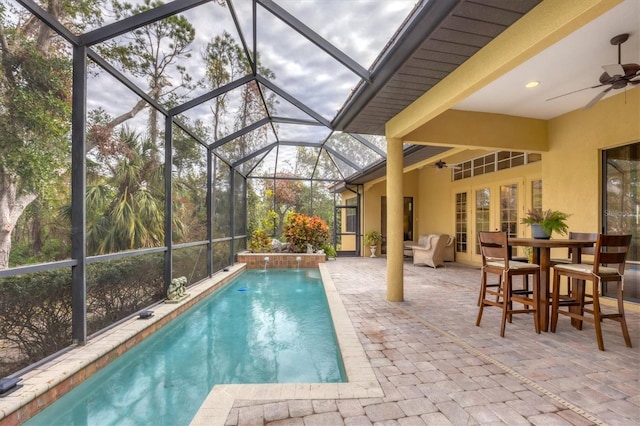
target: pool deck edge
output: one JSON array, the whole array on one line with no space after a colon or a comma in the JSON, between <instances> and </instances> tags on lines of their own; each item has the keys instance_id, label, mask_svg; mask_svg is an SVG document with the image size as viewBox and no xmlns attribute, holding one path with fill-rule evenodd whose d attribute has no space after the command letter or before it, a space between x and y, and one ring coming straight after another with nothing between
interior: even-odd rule
<instances>
[{"instance_id":1,"label":"pool deck edge","mask_svg":"<svg viewBox=\"0 0 640 426\"><path fill-rule=\"evenodd\" d=\"M209 394L190 423L191 426L224 426L235 400L270 400L293 399L329 399L352 398L371 398L385 396L357 335L341 298L329 273L326 265L320 263L319 268L343 360L348 382L344 383L296 383L274 384L220 385L216 385Z\"/></svg>"}]
</instances>

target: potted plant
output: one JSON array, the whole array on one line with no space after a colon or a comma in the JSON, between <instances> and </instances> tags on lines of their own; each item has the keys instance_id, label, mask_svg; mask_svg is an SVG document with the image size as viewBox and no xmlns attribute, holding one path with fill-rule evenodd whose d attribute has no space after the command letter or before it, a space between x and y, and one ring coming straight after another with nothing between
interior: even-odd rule
<instances>
[{"instance_id":1,"label":"potted plant","mask_svg":"<svg viewBox=\"0 0 640 426\"><path fill-rule=\"evenodd\" d=\"M371 231L364 235L365 243L370 246L371 254L370 258L371 257L376 257L375 252L376 254L376 247L382 243L382 238L383 238L381 233L377 231Z\"/></svg>"},{"instance_id":2,"label":"potted plant","mask_svg":"<svg viewBox=\"0 0 640 426\"><path fill-rule=\"evenodd\" d=\"M560 211L548 209L549 210L533 209L527 212L526 216L522 219L521 223L526 224L531 226L533 238L542 239L549 239L553 232L564 235L569 230L566 221L570 215Z\"/></svg>"}]
</instances>

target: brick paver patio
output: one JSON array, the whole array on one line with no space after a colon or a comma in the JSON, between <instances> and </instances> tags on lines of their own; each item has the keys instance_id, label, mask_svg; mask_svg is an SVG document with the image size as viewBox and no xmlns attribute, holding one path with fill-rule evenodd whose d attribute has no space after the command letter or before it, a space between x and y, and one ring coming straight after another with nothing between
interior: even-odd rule
<instances>
[{"instance_id":1,"label":"brick paver patio","mask_svg":"<svg viewBox=\"0 0 640 426\"><path fill-rule=\"evenodd\" d=\"M618 322L604 321L603 328L606 352L598 351L592 324L585 324L582 331L572 328L568 319L560 318L557 333L535 334L530 315L517 316L507 326L505 338L499 337L499 310L486 309L480 328L475 326L477 292L480 276L479 269L453 263L437 270L405 264L405 301L400 303L386 302L386 260L382 258L341 258L326 264L384 393L382 398L323 400L284 400L262 401L236 400L226 421L227 425L449 425L485 424L584 425L598 424L621 425L640 425L640 313L627 311L627 319L634 348L625 347Z\"/></svg>"}]
</instances>

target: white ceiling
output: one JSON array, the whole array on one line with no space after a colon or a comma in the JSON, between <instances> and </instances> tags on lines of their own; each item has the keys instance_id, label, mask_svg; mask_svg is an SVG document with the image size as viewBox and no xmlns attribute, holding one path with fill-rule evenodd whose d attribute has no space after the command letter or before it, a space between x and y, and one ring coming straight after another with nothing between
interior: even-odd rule
<instances>
[{"instance_id":1,"label":"white ceiling","mask_svg":"<svg viewBox=\"0 0 640 426\"><path fill-rule=\"evenodd\" d=\"M540 54L522 64L453 107L455 109L496 113L543 119L550 119L571 111L582 108L602 90L609 86L584 90L556 99L547 101L547 99L576 90L591 87L599 84L599 78L603 71L602 66L617 63L618 57L617 46L610 45L610 39L618 34L629 33L629 39L622 46L622 63L633 63L640 64L640 0L625 0L623 3L571 34ZM624 90L639 90L640 85L627 85L627 89L611 90L604 98L620 93ZM525 84L530 81L539 81L541 85L530 89L525 88Z\"/></svg>"}]
</instances>

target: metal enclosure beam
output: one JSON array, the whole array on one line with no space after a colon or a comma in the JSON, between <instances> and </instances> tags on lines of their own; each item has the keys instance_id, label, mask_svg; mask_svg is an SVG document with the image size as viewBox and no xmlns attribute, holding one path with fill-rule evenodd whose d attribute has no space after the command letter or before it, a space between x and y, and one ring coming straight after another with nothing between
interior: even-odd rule
<instances>
[{"instance_id":1,"label":"metal enclosure beam","mask_svg":"<svg viewBox=\"0 0 640 426\"><path fill-rule=\"evenodd\" d=\"M78 37L72 33L48 12L42 8L32 0L17 0L22 6L36 16L45 23L57 33L75 46L80 44Z\"/></svg>"},{"instance_id":2,"label":"metal enclosure beam","mask_svg":"<svg viewBox=\"0 0 640 426\"><path fill-rule=\"evenodd\" d=\"M71 212L72 231L71 242L72 257L78 263L71 268L72 306L72 339L76 344L85 345L87 338L86 311L86 259L87 255L86 244L86 163L85 155L86 137L87 79L87 48L77 45L73 50L72 110L71 181Z\"/></svg>"},{"instance_id":3,"label":"metal enclosure beam","mask_svg":"<svg viewBox=\"0 0 640 426\"><path fill-rule=\"evenodd\" d=\"M369 71L364 68L350 57L338 49L314 31L278 5L274 2L270 0L255 0L267 10L310 41L364 80L369 81L371 77Z\"/></svg>"},{"instance_id":4,"label":"metal enclosure beam","mask_svg":"<svg viewBox=\"0 0 640 426\"><path fill-rule=\"evenodd\" d=\"M172 204L172 176L173 150L172 146L173 134L173 124L171 116L167 116L165 120L165 154L164 175L165 197L165 218L164 223L165 233L164 244L167 249L165 253L164 276L164 292L166 293L172 279L172 261L173 255L172 232L173 213Z\"/></svg>"},{"instance_id":5,"label":"metal enclosure beam","mask_svg":"<svg viewBox=\"0 0 640 426\"><path fill-rule=\"evenodd\" d=\"M80 36L80 43L89 46L102 42L149 24L203 4L207 3L212 0L178 0L165 4L161 5L102 27L84 34Z\"/></svg>"},{"instance_id":6,"label":"metal enclosure beam","mask_svg":"<svg viewBox=\"0 0 640 426\"><path fill-rule=\"evenodd\" d=\"M230 236L231 236L229 252L229 258L228 260L230 265L234 264L235 230L235 225L236 203L236 172L232 167L230 170L230 191L229 191L231 199L230 200L231 213L230 216Z\"/></svg>"},{"instance_id":7,"label":"metal enclosure beam","mask_svg":"<svg viewBox=\"0 0 640 426\"><path fill-rule=\"evenodd\" d=\"M207 179L206 202L207 228L207 273L210 278L213 274L213 240L212 242L213 234L213 210L212 197L213 193L212 189L213 175L213 157L214 155L211 150L207 149Z\"/></svg>"},{"instance_id":8,"label":"metal enclosure beam","mask_svg":"<svg viewBox=\"0 0 640 426\"><path fill-rule=\"evenodd\" d=\"M272 82L268 80L260 75L256 76L256 80L277 94L282 97L296 107L326 127L331 128L331 124L328 120L301 102L296 98L285 91Z\"/></svg>"}]
</instances>

